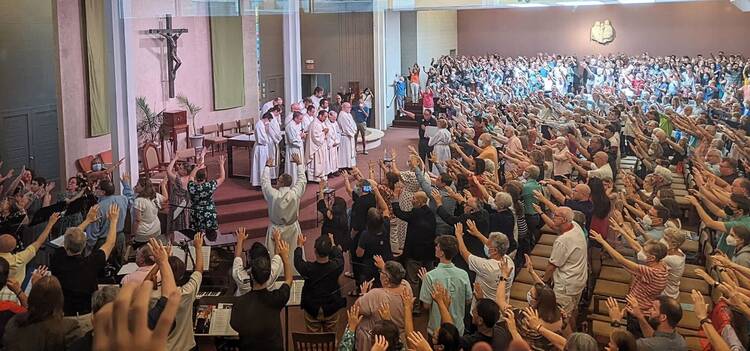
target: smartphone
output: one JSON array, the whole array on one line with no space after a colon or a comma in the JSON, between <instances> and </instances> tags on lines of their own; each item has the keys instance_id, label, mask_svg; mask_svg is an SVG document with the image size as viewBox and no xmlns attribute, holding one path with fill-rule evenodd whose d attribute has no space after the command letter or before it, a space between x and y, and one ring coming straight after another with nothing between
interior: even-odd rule
<instances>
[{"instance_id":1,"label":"smartphone","mask_svg":"<svg viewBox=\"0 0 750 351\"><path fill-rule=\"evenodd\" d=\"M368 192L368 193L372 191L372 187L370 185L366 185L362 187L364 192Z\"/></svg>"}]
</instances>

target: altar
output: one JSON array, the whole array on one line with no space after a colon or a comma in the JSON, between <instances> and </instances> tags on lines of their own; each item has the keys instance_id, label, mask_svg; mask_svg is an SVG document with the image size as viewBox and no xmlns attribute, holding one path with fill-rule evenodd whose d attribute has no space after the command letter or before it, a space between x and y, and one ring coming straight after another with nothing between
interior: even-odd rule
<instances>
[{"instance_id":1,"label":"altar","mask_svg":"<svg viewBox=\"0 0 750 351\"><path fill-rule=\"evenodd\" d=\"M252 150L255 140L255 135L242 134L228 139L226 149L227 149L228 171L228 177L233 178L239 178L250 179L252 163ZM247 165L247 174L235 174L234 159L234 147L239 148L246 148L247 163L241 162L242 165Z\"/></svg>"}]
</instances>

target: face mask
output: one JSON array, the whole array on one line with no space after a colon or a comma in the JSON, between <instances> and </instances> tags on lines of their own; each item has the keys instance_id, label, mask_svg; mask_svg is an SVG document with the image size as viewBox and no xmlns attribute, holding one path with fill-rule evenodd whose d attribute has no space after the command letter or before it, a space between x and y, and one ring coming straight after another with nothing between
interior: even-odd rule
<instances>
[{"instance_id":1,"label":"face mask","mask_svg":"<svg viewBox=\"0 0 750 351\"><path fill-rule=\"evenodd\" d=\"M92 165L92 170L96 172L102 171L103 169L103 165L97 163Z\"/></svg>"},{"instance_id":2,"label":"face mask","mask_svg":"<svg viewBox=\"0 0 750 351\"><path fill-rule=\"evenodd\" d=\"M484 252L486 256L486 257L490 257L491 256L490 253L490 248L485 245L482 247L484 248Z\"/></svg>"},{"instance_id":3,"label":"face mask","mask_svg":"<svg viewBox=\"0 0 750 351\"><path fill-rule=\"evenodd\" d=\"M648 260L648 258L645 252L643 251L639 251L637 255L637 260L642 263L646 263Z\"/></svg>"},{"instance_id":4,"label":"face mask","mask_svg":"<svg viewBox=\"0 0 750 351\"><path fill-rule=\"evenodd\" d=\"M733 236L728 236L726 239L727 246L728 245L734 247L736 247L738 243L736 238Z\"/></svg>"}]
</instances>

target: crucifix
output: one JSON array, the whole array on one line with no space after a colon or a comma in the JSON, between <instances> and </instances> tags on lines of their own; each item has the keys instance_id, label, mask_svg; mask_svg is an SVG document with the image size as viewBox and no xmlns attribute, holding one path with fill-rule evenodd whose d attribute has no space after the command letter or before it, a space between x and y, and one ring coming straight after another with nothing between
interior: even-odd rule
<instances>
[{"instance_id":1,"label":"crucifix","mask_svg":"<svg viewBox=\"0 0 750 351\"><path fill-rule=\"evenodd\" d=\"M177 56L177 41L182 34L189 31L186 29L172 29L172 18L170 14L166 14L166 29L149 29L147 33L150 34L157 34L162 36L166 39L167 45L167 58L168 70L169 92L169 97L174 99L175 95L174 83L177 71L182 63L181 59Z\"/></svg>"}]
</instances>

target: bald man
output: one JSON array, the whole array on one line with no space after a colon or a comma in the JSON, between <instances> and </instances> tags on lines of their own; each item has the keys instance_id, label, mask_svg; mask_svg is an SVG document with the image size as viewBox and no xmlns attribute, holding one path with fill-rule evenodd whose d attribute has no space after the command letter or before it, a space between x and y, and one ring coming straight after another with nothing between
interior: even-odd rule
<instances>
[{"instance_id":1,"label":"bald man","mask_svg":"<svg viewBox=\"0 0 750 351\"><path fill-rule=\"evenodd\" d=\"M419 291L420 283L418 273L421 268L431 269L435 257L434 248L434 241L436 237L436 222L435 213L427 204L428 198L425 192L421 191L415 192L412 201L412 210L408 212L402 211L398 201L401 194L401 188L397 188L393 197L396 201L392 203L394 215L407 223L407 229L402 258L404 259L406 271L406 278L412 286L412 291Z\"/></svg>"},{"instance_id":2,"label":"bald man","mask_svg":"<svg viewBox=\"0 0 750 351\"><path fill-rule=\"evenodd\" d=\"M586 218L586 230L589 230L593 211L593 203L590 198L591 190L587 184L577 184L574 188L570 189L561 182L552 180L546 181L546 188L551 197L555 199L559 203L563 203L563 206L569 207L573 210L582 212ZM543 194L540 192L535 194L535 197L545 204L546 207L553 211L558 207L554 203L545 198Z\"/></svg>"},{"instance_id":3,"label":"bald man","mask_svg":"<svg viewBox=\"0 0 750 351\"><path fill-rule=\"evenodd\" d=\"M589 178L610 179L614 179L613 175L613 171L609 163L609 157L607 153L603 151L598 151L593 156L593 162L590 162L576 158L571 156L571 165L578 171L579 175L585 175ZM588 166L591 170L584 169L584 165Z\"/></svg>"},{"instance_id":4,"label":"bald man","mask_svg":"<svg viewBox=\"0 0 750 351\"><path fill-rule=\"evenodd\" d=\"M49 219L45 228L38 238L25 249L14 254L11 252L16 248L17 244L16 238L12 235L8 234L0 235L0 257L4 258L10 264L10 273L8 278L22 284L26 276L26 266L35 256L37 252L46 241L53 227L60 217L59 213L54 213Z\"/></svg>"},{"instance_id":5,"label":"bald man","mask_svg":"<svg viewBox=\"0 0 750 351\"><path fill-rule=\"evenodd\" d=\"M570 207L562 206L555 209L552 218L555 228L560 234L555 240L548 264L543 279L547 282L554 281L554 291L558 305L565 311L568 316L572 316L577 306L587 281L588 270L587 261L587 238L581 227L573 221L573 211Z\"/></svg>"},{"instance_id":6,"label":"bald man","mask_svg":"<svg viewBox=\"0 0 750 351\"><path fill-rule=\"evenodd\" d=\"M340 140L338 160L340 169L350 169L356 166L356 156L355 135L357 132L357 126L351 114L351 104L345 101L342 105L341 111L338 116L337 119L341 136Z\"/></svg>"}]
</instances>

